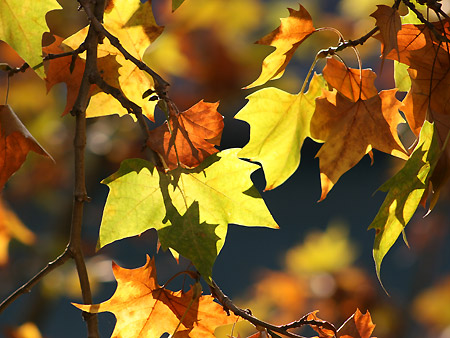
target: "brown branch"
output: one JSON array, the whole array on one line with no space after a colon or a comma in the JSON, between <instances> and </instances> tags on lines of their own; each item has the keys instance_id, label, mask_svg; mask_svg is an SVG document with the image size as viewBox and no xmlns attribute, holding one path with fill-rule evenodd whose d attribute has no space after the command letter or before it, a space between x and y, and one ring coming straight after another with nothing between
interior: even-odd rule
<instances>
[{"instance_id":1,"label":"brown branch","mask_svg":"<svg viewBox=\"0 0 450 338\"><path fill-rule=\"evenodd\" d=\"M44 277L52 271L58 267L63 265L67 261L71 258L70 251L66 247L66 250L58 257L54 261L50 262L38 273L34 276L27 282L14 292L0 304L0 313L1 313L20 296L24 294L29 293L34 286Z\"/></svg>"},{"instance_id":2,"label":"brown branch","mask_svg":"<svg viewBox=\"0 0 450 338\"><path fill-rule=\"evenodd\" d=\"M167 99L167 91L170 84L166 81L158 74L145 64L143 61L139 60L129 53L121 44L118 38L113 35L105 29L100 20L97 19L91 9L85 4L88 4L89 0L79 0L80 3L85 10L88 17L91 23L99 34L108 38L111 44L119 50L126 59L134 63L139 69L144 71L148 73L153 79L155 83L155 91L160 99Z\"/></svg>"},{"instance_id":3,"label":"brown branch","mask_svg":"<svg viewBox=\"0 0 450 338\"><path fill-rule=\"evenodd\" d=\"M263 327L271 331L279 333L288 337L295 338L304 338L306 337L287 331L287 330L293 327L289 326L279 326L268 323L261 320L253 316L249 310L245 310L238 307L232 302L230 298L226 296L216 283L213 280L210 286L212 294L221 304L227 312L231 311L236 315L241 317L256 326Z\"/></svg>"},{"instance_id":4,"label":"brown branch","mask_svg":"<svg viewBox=\"0 0 450 338\"><path fill-rule=\"evenodd\" d=\"M426 19L425 18L421 12L416 9L415 5L408 0L402 0L405 5L410 9L423 24L431 31L438 41L445 42L450 42L450 38L449 40L445 35L444 31L444 35L438 32L433 24Z\"/></svg>"}]
</instances>

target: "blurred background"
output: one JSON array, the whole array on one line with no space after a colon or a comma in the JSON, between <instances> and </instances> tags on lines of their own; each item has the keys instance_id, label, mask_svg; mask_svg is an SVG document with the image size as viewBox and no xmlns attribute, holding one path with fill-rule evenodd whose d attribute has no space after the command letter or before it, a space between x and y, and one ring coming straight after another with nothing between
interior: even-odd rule
<instances>
[{"instance_id":1,"label":"blurred background","mask_svg":"<svg viewBox=\"0 0 450 338\"><path fill-rule=\"evenodd\" d=\"M366 231L386 195L376 189L403 165L401 161L374 150L375 162L371 167L368 156L343 176L323 202L317 203L320 193L318 160L313 157L321 146L307 139L302 150L302 161L296 173L281 187L261 194L281 229L257 229L230 225L226 243L216 262L213 276L222 289L241 307L251 309L254 315L275 324L282 324L298 319L310 311L320 310L319 317L340 326L358 307L363 312L369 310L376 325L374 336L386 338L450 338L450 250L448 192L444 191L435 210L424 219L425 210L420 208L406 228L410 249L399 239L383 261L382 280L390 296L383 291L376 277L372 254L374 231ZM243 147L249 140L249 125L232 117L246 104L245 97L257 89L240 90L259 76L262 61L273 49L252 43L279 26L279 18L288 17L287 7L298 9L298 1L226 0L187 0L175 13L171 13L169 0L153 0L153 6L157 23L165 27L164 32L147 51L144 61L171 83L170 96L183 111L202 99L209 102L220 101L219 112L226 118L221 148ZM63 251L68 239L72 204L74 119L71 115L60 117L65 105L66 87L61 83L47 93L43 81L29 70L11 77L8 102L35 138L54 158L57 164L31 153L23 166L8 182L3 192L0 210L0 299L4 299ZM116 115L88 120L87 169L87 190L93 201L85 206L85 251L96 302L102 302L112 295L116 286L111 269L111 259L126 268L140 267L146 262L145 254L155 255L160 284L190 264L183 259L178 265L168 252L156 252L156 232L148 231L140 236L113 243L96 253L95 245L108 188L99 182L116 171L124 158L143 157L141 132L131 118ZM77 275L73 264L69 262L51 273L28 294L21 297L0 316L0 337L84 337L86 329L80 311L69 303L81 301ZM369 16L379 4L392 5L393 1L369 0L305 0L300 3L310 12L315 27L335 26L347 39L357 39L373 28L375 20ZM337 35L332 32L320 32L312 36L300 46L282 79L266 83L292 93L298 92L317 51L338 44ZM68 37L86 24L84 14L77 11L75 0L59 0L64 9L48 13L47 22L52 34ZM378 40L370 39L359 50L365 68L371 68L379 74L376 83L378 90L393 88L392 63L387 60L380 75L380 48ZM5 43L0 42L0 61L20 67L23 62ZM109 337L116 321L110 312L99 316L102 336ZM253 334L251 326L242 325L234 331L229 327L220 330L221 337ZM350 67L357 65L354 53L348 49L340 55ZM265 185L263 173L260 169L251 177L261 192ZM406 146L410 146L413 140L407 126L403 125L400 131ZM5 74L0 73L0 101L5 97L7 80ZM314 70L320 74L325 64L321 60ZM23 336L17 328L29 321L36 326L22 327ZM157 113L155 126L163 121L162 114ZM181 281L170 285L174 289L181 287ZM42 41L50 41L51 34L47 34Z\"/></svg>"}]
</instances>

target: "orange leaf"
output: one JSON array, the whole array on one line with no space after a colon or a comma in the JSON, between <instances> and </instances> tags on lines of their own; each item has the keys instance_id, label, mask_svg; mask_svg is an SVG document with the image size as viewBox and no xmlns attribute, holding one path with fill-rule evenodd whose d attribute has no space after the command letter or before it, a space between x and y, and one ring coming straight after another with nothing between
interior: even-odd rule
<instances>
[{"instance_id":1,"label":"orange leaf","mask_svg":"<svg viewBox=\"0 0 450 338\"><path fill-rule=\"evenodd\" d=\"M256 43L276 47L275 51L265 58L262 67L262 71L258 79L245 88L249 88L261 85L270 80L280 78L283 74L286 67L299 45L310 35L316 30L313 26L311 17L304 7L300 5L299 11L289 8L290 17L282 18L280 26L269 34L257 41Z\"/></svg>"},{"instance_id":2,"label":"orange leaf","mask_svg":"<svg viewBox=\"0 0 450 338\"><path fill-rule=\"evenodd\" d=\"M97 313L107 311L111 312L117 317L117 323L111 338L127 337L144 338L158 338L166 332L172 334L178 326L178 330L173 338L199 337L197 338L214 337L214 330L219 326L234 323L238 317L232 315L228 316L220 305L214 302L214 298L210 295L204 296L195 296L193 287L187 292L180 291L174 292L161 287L157 283L154 259L150 259L147 255L147 262L143 267L135 269L125 269L113 263L113 271L117 281L117 290L109 300L100 304L88 305L73 304L79 309L92 313Z\"/></svg>"},{"instance_id":3,"label":"orange leaf","mask_svg":"<svg viewBox=\"0 0 450 338\"><path fill-rule=\"evenodd\" d=\"M39 144L33 137L18 118L9 105L0 105L0 189L2 189L4 185L11 175L19 169L25 160L29 151L34 151L34 152L47 157L52 158Z\"/></svg>"},{"instance_id":4,"label":"orange leaf","mask_svg":"<svg viewBox=\"0 0 450 338\"><path fill-rule=\"evenodd\" d=\"M8 245L12 238L14 238L25 244L32 245L35 241L35 235L29 230L25 226L13 211L9 209L1 197L0 200L0 266L5 265L8 261Z\"/></svg>"},{"instance_id":5,"label":"orange leaf","mask_svg":"<svg viewBox=\"0 0 450 338\"><path fill-rule=\"evenodd\" d=\"M403 121L398 111L401 104L395 97L396 89L379 92L380 94L366 100L350 101L336 91L330 92L324 90L324 95L316 100L316 109L311 121L311 133L314 138L324 140L325 144L321 148L315 157L319 157L322 192L320 200L323 200L343 173L349 170L360 161L362 157L373 149L377 149L384 152L404 159L408 158L407 152L399 140L397 133L397 125Z\"/></svg>"},{"instance_id":6,"label":"orange leaf","mask_svg":"<svg viewBox=\"0 0 450 338\"><path fill-rule=\"evenodd\" d=\"M168 166L169 170L175 169L179 162L182 167L192 168L198 166L205 158L219 151L213 145L219 145L224 125L223 120L223 116L217 112L218 103L207 103L202 100L188 110L181 113L170 111L169 115L170 131L167 123L151 131L150 136L147 142L150 147L161 155Z\"/></svg>"},{"instance_id":7,"label":"orange leaf","mask_svg":"<svg viewBox=\"0 0 450 338\"><path fill-rule=\"evenodd\" d=\"M408 24L403 26L398 35L398 53L393 51L387 55L387 58L396 60L410 66L408 70L412 83L410 90L403 101L404 105L403 111L410 127L415 134L418 136L425 119L434 122L440 144L442 147L450 130L450 90L450 60L448 56L450 50L449 44L438 40L431 30L423 25L416 25ZM435 204L441 188L450 176L450 147L447 147L445 153L438 162L431 179L435 195L431 203ZM435 30L450 39L450 19L434 23Z\"/></svg>"},{"instance_id":8,"label":"orange leaf","mask_svg":"<svg viewBox=\"0 0 450 338\"><path fill-rule=\"evenodd\" d=\"M345 64L329 57L327 64L323 70L323 75L328 84L337 90L338 92L352 101L355 102L359 99L365 100L377 95L378 93L374 83L376 75L371 69L363 69L360 73L359 69L348 68Z\"/></svg>"},{"instance_id":9,"label":"orange leaf","mask_svg":"<svg viewBox=\"0 0 450 338\"><path fill-rule=\"evenodd\" d=\"M337 338L370 338L375 326L372 321L370 314L368 311L364 315L357 309L355 313L338 329L337 334Z\"/></svg>"},{"instance_id":10,"label":"orange leaf","mask_svg":"<svg viewBox=\"0 0 450 338\"><path fill-rule=\"evenodd\" d=\"M382 53L383 59L392 50L398 51L397 33L401 28L401 20L400 15L397 10L391 7L384 5L377 5L377 10L370 15L376 19L376 24L379 28L381 37L383 44Z\"/></svg>"}]
</instances>

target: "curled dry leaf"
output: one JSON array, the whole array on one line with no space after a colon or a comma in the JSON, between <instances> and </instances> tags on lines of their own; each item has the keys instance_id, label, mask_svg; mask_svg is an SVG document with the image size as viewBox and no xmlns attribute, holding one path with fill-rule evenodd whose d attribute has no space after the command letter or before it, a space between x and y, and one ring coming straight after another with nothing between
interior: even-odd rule
<instances>
[{"instance_id":1,"label":"curled dry leaf","mask_svg":"<svg viewBox=\"0 0 450 338\"><path fill-rule=\"evenodd\" d=\"M154 260L148 257L145 266L135 269L124 269L113 262L113 270L117 283L117 288L113 296L108 300L99 304L89 305L73 304L78 308L89 313L112 312L118 320L111 338L127 337L142 338L159 338L166 332L172 335L178 326L177 332L171 337L178 338L213 338L215 329L219 326L233 323L237 321L237 317L231 314L227 315L221 306L214 302L214 298L209 295L198 295L194 286L187 292L180 291L174 292L158 285Z\"/></svg>"},{"instance_id":2,"label":"curled dry leaf","mask_svg":"<svg viewBox=\"0 0 450 338\"><path fill-rule=\"evenodd\" d=\"M169 115L169 121L163 125L151 131L147 142L148 146L154 150L162 156L169 170L175 169L179 166L186 168L193 168L198 166L204 159L210 155L218 152L214 145L219 145L224 125L223 120L223 116L217 112L218 103L207 103L202 100L189 109L180 113L170 110Z\"/></svg>"},{"instance_id":3,"label":"curled dry leaf","mask_svg":"<svg viewBox=\"0 0 450 338\"><path fill-rule=\"evenodd\" d=\"M22 123L9 105L0 105L0 189L2 189L4 185L11 175L19 169L25 160L29 151L34 151L34 152L47 157L53 160L51 156L42 148Z\"/></svg>"},{"instance_id":4,"label":"curled dry leaf","mask_svg":"<svg viewBox=\"0 0 450 338\"><path fill-rule=\"evenodd\" d=\"M290 17L282 18L280 26L276 29L256 42L258 44L272 46L277 49L266 57L262 66L262 71L258 79L245 88L250 88L262 85L270 80L280 78L283 74L285 69L299 45L315 31L312 22L311 16L303 6L300 5L299 11L289 8Z\"/></svg>"}]
</instances>

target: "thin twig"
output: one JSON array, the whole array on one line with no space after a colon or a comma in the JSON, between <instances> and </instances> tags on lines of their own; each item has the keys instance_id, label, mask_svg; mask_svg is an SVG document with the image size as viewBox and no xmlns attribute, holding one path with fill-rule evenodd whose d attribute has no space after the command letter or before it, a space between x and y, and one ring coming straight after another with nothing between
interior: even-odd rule
<instances>
[{"instance_id":1,"label":"thin twig","mask_svg":"<svg viewBox=\"0 0 450 338\"><path fill-rule=\"evenodd\" d=\"M444 34L446 33L442 34L436 30L435 26L429 21L425 18L421 12L417 10L414 4L408 0L402 0L405 5L410 9L423 24L431 31L438 41L445 42L450 42L450 39Z\"/></svg>"},{"instance_id":2,"label":"thin twig","mask_svg":"<svg viewBox=\"0 0 450 338\"><path fill-rule=\"evenodd\" d=\"M104 36L109 40L111 44L119 50L126 59L134 63L139 69L144 71L148 73L153 79L155 83L155 91L160 99L165 99L167 96L167 91L170 84L143 62L144 61L139 60L129 53L121 44L118 38L112 34L102 25L101 21L97 19L91 9L87 5L89 1L87 0L79 0L80 4L83 6L90 21L98 33Z\"/></svg>"},{"instance_id":3,"label":"thin twig","mask_svg":"<svg viewBox=\"0 0 450 338\"><path fill-rule=\"evenodd\" d=\"M24 294L29 293L34 286L44 277L52 271L63 264L68 261L71 257L70 251L66 247L66 250L58 257L54 261L50 262L39 272L23 285L14 292L0 304L0 313L1 313L20 296Z\"/></svg>"},{"instance_id":4,"label":"thin twig","mask_svg":"<svg viewBox=\"0 0 450 338\"><path fill-rule=\"evenodd\" d=\"M227 312L231 311L236 315L241 317L256 326L263 327L271 331L279 333L288 337L295 338L305 338L305 337L288 331L286 330L292 327L288 326L289 327L274 325L263 321L253 316L249 310L245 310L238 307L232 302L230 298L226 296L216 283L213 280L210 286L212 294L222 305Z\"/></svg>"}]
</instances>

